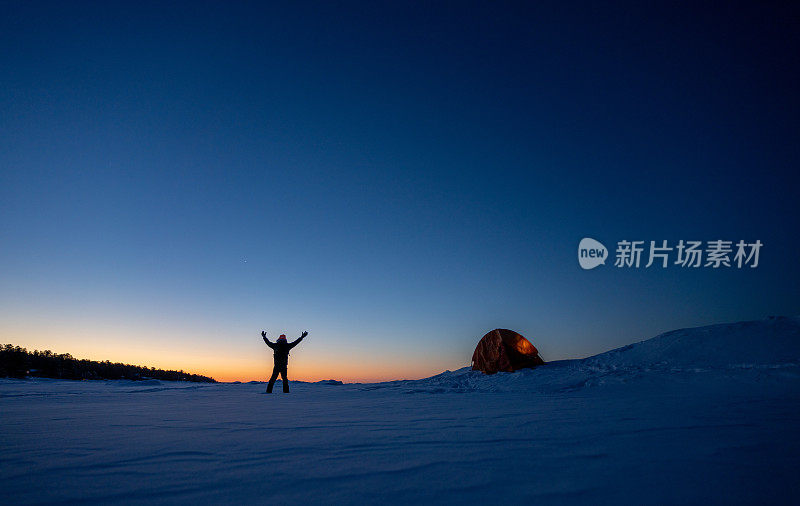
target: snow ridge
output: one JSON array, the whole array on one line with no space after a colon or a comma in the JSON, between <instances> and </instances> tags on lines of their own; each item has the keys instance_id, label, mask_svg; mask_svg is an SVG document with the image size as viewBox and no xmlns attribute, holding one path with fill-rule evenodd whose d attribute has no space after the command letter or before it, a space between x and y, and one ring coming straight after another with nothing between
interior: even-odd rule
<instances>
[{"instance_id":1,"label":"snow ridge","mask_svg":"<svg viewBox=\"0 0 800 506\"><path fill-rule=\"evenodd\" d=\"M622 384L637 380L662 381L668 376L723 371L729 379L748 370L750 374L774 372L794 377L800 375L800 317L776 317L764 320L740 322L674 330L640 342L582 359L551 362L538 368L488 375L472 370L468 367L413 381L398 381L366 385L364 389L400 388L406 393L486 392L524 390L541 393L570 391L599 385Z\"/></svg>"}]
</instances>

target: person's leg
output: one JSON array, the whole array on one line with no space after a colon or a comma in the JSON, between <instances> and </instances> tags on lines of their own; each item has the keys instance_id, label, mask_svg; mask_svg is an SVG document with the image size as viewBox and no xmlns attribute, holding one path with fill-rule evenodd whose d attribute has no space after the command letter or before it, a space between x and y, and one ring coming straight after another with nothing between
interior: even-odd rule
<instances>
[{"instance_id":1,"label":"person's leg","mask_svg":"<svg viewBox=\"0 0 800 506\"><path fill-rule=\"evenodd\" d=\"M266 393L272 393L273 387L277 377L279 373L279 369L277 365L274 368L267 387Z\"/></svg>"},{"instance_id":2,"label":"person's leg","mask_svg":"<svg viewBox=\"0 0 800 506\"><path fill-rule=\"evenodd\" d=\"M289 393L289 385L287 377L287 368L285 365L281 370L281 375L283 386L283 392L285 393Z\"/></svg>"}]
</instances>

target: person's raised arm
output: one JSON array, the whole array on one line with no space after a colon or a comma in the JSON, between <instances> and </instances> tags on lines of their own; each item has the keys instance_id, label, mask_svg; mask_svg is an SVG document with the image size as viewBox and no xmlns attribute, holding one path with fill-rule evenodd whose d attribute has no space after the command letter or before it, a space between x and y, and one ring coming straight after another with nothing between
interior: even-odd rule
<instances>
[{"instance_id":1,"label":"person's raised arm","mask_svg":"<svg viewBox=\"0 0 800 506\"><path fill-rule=\"evenodd\" d=\"M263 330L261 334L264 341L269 347L274 349L274 343L273 343L267 338L265 330L264 332Z\"/></svg>"},{"instance_id":2,"label":"person's raised arm","mask_svg":"<svg viewBox=\"0 0 800 506\"><path fill-rule=\"evenodd\" d=\"M305 330L300 337L296 340L289 344L291 350L291 348L292 348L301 342L308 334L307 330L306 332Z\"/></svg>"}]
</instances>

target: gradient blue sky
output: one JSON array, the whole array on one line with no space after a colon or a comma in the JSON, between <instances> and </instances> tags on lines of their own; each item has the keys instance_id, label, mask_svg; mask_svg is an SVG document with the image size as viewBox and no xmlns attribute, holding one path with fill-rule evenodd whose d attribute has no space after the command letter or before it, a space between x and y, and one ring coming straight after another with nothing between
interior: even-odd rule
<instances>
[{"instance_id":1,"label":"gradient blue sky","mask_svg":"<svg viewBox=\"0 0 800 506\"><path fill-rule=\"evenodd\" d=\"M547 360L585 356L679 327L799 313L798 140L798 8L781 5L717 6L564 3L256 2L1 2L0 7L0 341L92 358L187 369L228 380L261 378L271 365L258 332L312 333L293 353L291 377L366 380L420 377L468 365L476 340L493 327L513 328L532 339ZM610 264L588 272L577 266L577 242L586 235L613 247L618 240L761 240L764 245L757 269L616 269Z\"/></svg>"}]
</instances>

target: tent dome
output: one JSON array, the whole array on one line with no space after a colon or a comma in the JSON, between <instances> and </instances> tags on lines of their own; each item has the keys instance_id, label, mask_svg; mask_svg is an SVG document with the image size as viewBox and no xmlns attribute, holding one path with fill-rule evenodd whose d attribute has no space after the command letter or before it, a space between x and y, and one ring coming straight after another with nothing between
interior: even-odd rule
<instances>
[{"instance_id":1,"label":"tent dome","mask_svg":"<svg viewBox=\"0 0 800 506\"><path fill-rule=\"evenodd\" d=\"M472 358L472 369L482 371L488 374L493 374L500 371L511 372L524 368L531 368L546 363L539 355L538 351L534 345L519 333L506 329L495 329L484 335L477 345Z\"/></svg>"}]
</instances>

